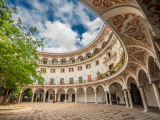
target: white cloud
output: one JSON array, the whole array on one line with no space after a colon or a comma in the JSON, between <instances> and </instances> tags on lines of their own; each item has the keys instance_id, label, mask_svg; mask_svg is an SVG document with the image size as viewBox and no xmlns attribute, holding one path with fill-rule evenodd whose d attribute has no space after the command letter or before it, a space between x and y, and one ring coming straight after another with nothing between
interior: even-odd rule
<instances>
[{"instance_id":1,"label":"white cloud","mask_svg":"<svg viewBox=\"0 0 160 120\"><path fill-rule=\"evenodd\" d=\"M32 9L26 8L22 5L21 6L20 1L17 5L18 15L14 14L13 15L14 20L17 20L19 16L20 17L23 23L23 25L28 27L35 26L37 27L38 34L35 35L36 38L44 37L44 43L45 47L44 51L49 52L68 52L73 51L79 49L80 49L82 45L83 47L87 45L94 40L100 31L103 25L103 22L98 18L97 18L93 21L91 21L88 15L89 14L93 16L95 16L90 10L80 3L76 4L78 5L73 4L73 2L69 2L65 0L46 0L44 4L40 2L38 1L40 0L26 0L26 2L32 6ZM82 40L80 40L79 35L79 34L71 29L72 25L73 27L75 25L83 25L83 26L86 30L86 32L82 34ZM54 11L53 16L48 16L48 11ZM51 17L54 19L54 22L49 21ZM77 42L79 42L81 46L76 45ZM63 23L59 22L63 20Z\"/></svg>"},{"instance_id":2,"label":"white cloud","mask_svg":"<svg viewBox=\"0 0 160 120\"><path fill-rule=\"evenodd\" d=\"M78 37L77 39L78 34L72 30L68 24L64 24L58 21L52 23L49 21L48 20L45 24L45 26L46 28L44 32L40 32L39 34L42 38L43 37L48 39L45 39L45 45L48 49L45 50L49 50L49 47L53 46L56 48L51 48L51 50L55 50L51 52L66 52L70 51L77 50L77 46L75 44L77 40L78 42Z\"/></svg>"},{"instance_id":3,"label":"white cloud","mask_svg":"<svg viewBox=\"0 0 160 120\"><path fill-rule=\"evenodd\" d=\"M85 46L92 42L98 35L101 30L102 26L103 28L103 22L99 19L101 18L96 18L94 21L90 22L87 23L88 27L90 28L89 31L86 32L82 34L82 38L80 42L81 45Z\"/></svg>"}]
</instances>

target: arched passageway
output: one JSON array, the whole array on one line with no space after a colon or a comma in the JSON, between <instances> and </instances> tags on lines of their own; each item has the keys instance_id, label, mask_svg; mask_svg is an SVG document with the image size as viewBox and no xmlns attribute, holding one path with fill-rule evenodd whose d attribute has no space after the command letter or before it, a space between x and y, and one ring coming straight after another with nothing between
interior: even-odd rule
<instances>
[{"instance_id":1,"label":"arched passageway","mask_svg":"<svg viewBox=\"0 0 160 120\"><path fill-rule=\"evenodd\" d=\"M32 97L33 91L31 88L27 88L27 89L23 91L23 93L21 97L21 101L24 102L31 102L32 101Z\"/></svg>"},{"instance_id":2,"label":"arched passageway","mask_svg":"<svg viewBox=\"0 0 160 120\"><path fill-rule=\"evenodd\" d=\"M83 88L78 88L77 91L77 102L85 102L85 92Z\"/></svg>"},{"instance_id":3,"label":"arched passageway","mask_svg":"<svg viewBox=\"0 0 160 120\"><path fill-rule=\"evenodd\" d=\"M49 88L46 92L45 101L48 102L53 102L55 100L56 102L55 91L55 90L50 88L50 90Z\"/></svg>"},{"instance_id":4,"label":"arched passageway","mask_svg":"<svg viewBox=\"0 0 160 120\"><path fill-rule=\"evenodd\" d=\"M57 94L57 102L65 102L65 90L63 88L59 88L61 89L58 89ZM66 99L67 99L67 98L66 97Z\"/></svg>"},{"instance_id":5,"label":"arched passageway","mask_svg":"<svg viewBox=\"0 0 160 120\"><path fill-rule=\"evenodd\" d=\"M96 89L97 97L97 102L100 103L105 103L105 96L104 89L100 84L99 87L98 85Z\"/></svg>"},{"instance_id":6,"label":"arched passageway","mask_svg":"<svg viewBox=\"0 0 160 120\"><path fill-rule=\"evenodd\" d=\"M36 88L34 95L34 100L35 98L34 102L45 102L45 98L44 100L45 96L44 91L42 88L38 88L37 90Z\"/></svg>"},{"instance_id":7,"label":"arched passageway","mask_svg":"<svg viewBox=\"0 0 160 120\"><path fill-rule=\"evenodd\" d=\"M94 89L92 87L88 87L86 91L87 98L85 99L87 99L87 103L90 102L95 102L95 96Z\"/></svg>"},{"instance_id":8,"label":"arched passageway","mask_svg":"<svg viewBox=\"0 0 160 120\"><path fill-rule=\"evenodd\" d=\"M109 90L110 90L108 94L107 92L107 96L109 103L109 104L116 103L117 104L118 103L117 99L119 96L119 104L125 104L125 100L124 95L122 88L122 87L119 83L115 82L113 83L109 86ZM110 101L111 99L111 103Z\"/></svg>"},{"instance_id":9,"label":"arched passageway","mask_svg":"<svg viewBox=\"0 0 160 120\"><path fill-rule=\"evenodd\" d=\"M75 94L75 90L73 88L69 88L67 91L67 102L75 102L76 97Z\"/></svg>"}]
</instances>

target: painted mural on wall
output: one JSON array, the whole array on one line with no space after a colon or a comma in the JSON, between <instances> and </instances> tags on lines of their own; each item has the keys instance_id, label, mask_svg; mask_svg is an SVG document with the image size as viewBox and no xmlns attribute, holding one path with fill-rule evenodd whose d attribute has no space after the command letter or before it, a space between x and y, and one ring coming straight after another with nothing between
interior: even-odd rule
<instances>
[{"instance_id":1,"label":"painted mural on wall","mask_svg":"<svg viewBox=\"0 0 160 120\"><path fill-rule=\"evenodd\" d=\"M156 79L157 77L156 70L155 66L154 59L153 57L149 57L148 62L148 67L151 80L152 79Z\"/></svg>"},{"instance_id":2,"label":"painted mural on wall","mask_svg":"<svg viewBox=\"0 0 160 120\"><path fill-rule=\"evenodd\" d=\"M88 0L91 1L93 6L96 8L98 12L103 12L107 10L107 9L112 7L118 4L132 4L126 0Z\"/></svg>"},{"instance_id":3,"label":"painted mural on wall","mask_svg":"<svg viewBox=\"0 0 160 120\"><path fill-rule=\"evenodd\" d=\"M156 35L159 39L160 35L159 32L160 34L160 0L137 0L137 1L144 12L149 21L152 26L153 29L156 34Z\"/></svg>"}]
</instances>

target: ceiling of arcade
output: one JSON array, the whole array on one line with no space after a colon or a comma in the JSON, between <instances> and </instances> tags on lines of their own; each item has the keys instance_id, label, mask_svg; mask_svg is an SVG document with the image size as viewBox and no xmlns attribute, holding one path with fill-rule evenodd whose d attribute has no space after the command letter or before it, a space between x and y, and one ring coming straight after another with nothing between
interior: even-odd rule
<instances>
[{"instance_id":1,"label":"ceiling of arcade","mask_svg":"<svg viewBox=\"0 0 160 120\"><path fill-rule=\"evenodd\" d=\"M140 12L142 11L140 7L136 4L135 0L78 0L82 3L89 8L95 13L105 22L110 29L108 29L108 27L104 28L107 30L104 30L102 36L101 36L96 40L101 43L104 39L104 35L109 34L108 30L110 30L111 29L116 35L122 44L124 48L125 52L125 62L123 70L116 76L108 80L101 82L102 86L108 86L114 82L116 82L123 86L123 85L127 85L127 81L132 78L136 80L136 83L141 84L143 84L141 76L142 72L141 71L145 72L146 76L148 77L149 81L156 80L158 77L156 73L157 73L155 66L155 62L157 63L158 67L160 66L159 59L159 55L157 50L153 41L153 36L150 31L148 26L144 22L144 13ZM78 55L82 54L81 51L76 53L74 53ZM82 51L87 52L88 47ZM96 84L92 84L92 86L97 86L95 85L100 83L96 83L94 83ZM89 85L85 85L85 87L91 86ZM92 47L95 47L93 43ZM145 0L143 0L144 3ZM131 2L134 1L133 3Z\"/></svg>"}]
</instances>

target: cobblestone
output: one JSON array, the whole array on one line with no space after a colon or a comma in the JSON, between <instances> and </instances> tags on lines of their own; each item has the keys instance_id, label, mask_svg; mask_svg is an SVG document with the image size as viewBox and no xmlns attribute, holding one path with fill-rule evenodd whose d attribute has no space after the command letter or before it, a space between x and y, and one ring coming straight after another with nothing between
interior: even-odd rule
<instances>
[{"instance_id":1,"label":"cobblestone","mask_svg":"<svg viewBox=\"0 0 160 120\"><path fill-rule=\"evenodd\" d=\"M112 106L103 104L99 104L97 105L93 104L89 104L77 103L78 104L72 103L42 103L39 102L35 103L21 103L17 105L25 105L25 106L33 108L34 109L27 113L23 113L15 115L0 116L0 120L157 120L157 119L150 115L146 113L132 109L127 109L123 106L119 106L113 105Z\"/></svg>"}]
</instances>

